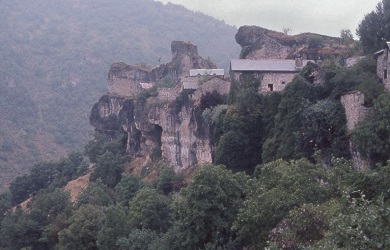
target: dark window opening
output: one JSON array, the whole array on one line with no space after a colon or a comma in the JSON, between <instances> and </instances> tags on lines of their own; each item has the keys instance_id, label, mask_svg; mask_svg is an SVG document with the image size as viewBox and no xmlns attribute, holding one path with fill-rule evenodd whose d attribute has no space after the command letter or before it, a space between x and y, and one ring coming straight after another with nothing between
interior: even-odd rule
<instances>
[{"instance_id":1,"label":"dark window opening","mask_svg":"<svg viewBox=\"0 0 390 250\"><path fill-rule=\"evenodd\" d=\"M384 79L387 79L388 75L387 69L384 69Z\"/></svg>"},{"instance_id":2,"label":"dark window opening","mask_svg":"<svg viewBox=\"0 0 390 250\"><path fill-rule=\"evenodd\" d=\"M283 81L280 83L285 84L285 82Z\"/></svg>"},{"instance_id":3,"label":"dark window opening","mask_svg":"<svg viewBox=\"0 0 390 250\"><path fill-rule=\"evenodd\" d=\"M163 131L162 127L158 125L154 125L153 130L153 135L154 147L152 148L151 157L153 162L156 162L162 158L162 148L161 150L162 143L162 139L161 141Z\"/></svg>"},{"instance_id":4,"label":"dark window opening","mask_svg":"<svg viewBox=\"0 0 390 250\"><path fill-rule=\"evenodd\" d=\"M268 89L269 91L273 91L273 84L268 84Z\"/></svg>"}]
</instances>

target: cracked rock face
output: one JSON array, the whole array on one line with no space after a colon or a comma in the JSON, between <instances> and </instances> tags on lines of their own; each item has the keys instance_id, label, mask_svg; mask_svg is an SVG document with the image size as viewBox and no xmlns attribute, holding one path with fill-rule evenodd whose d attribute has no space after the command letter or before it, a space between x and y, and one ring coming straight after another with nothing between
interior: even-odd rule
<instances>
[{"instance_id":1,"label":"cracked rock face","mask_svg":"<svg viewBox=\"0 0 390 250\"><path fill-rule=\"evenodd\" d=\"M340 55L349 55L350 49L346 46L340 45L338 38L311 33L304 33L296 35L288 35L284 33L270 30L256 26L243 26L239 28L235 37L236 41L242 48L240 58L245 59L282 59L293 58L294 54L298 54L305 57L305 59L316 60L322 56L327 56L331 55L335 56ZM323 45L318 48L309 48L307 43L310 38L316 37L322 40Z\"/></svg>"},{"instance_id":2,"label":"cracked rock face","mask_svg":"<svg viewBox=\"0 0 390 250\"><path fill-rule=\"evenodd\" d=\"M95 127L98 132L111 136L115 136L115 131L121 128L128 134L127 151L131 157L160 157L178 172L196 164L212 163L212 140L210 136L212 128L203 120L202 115L203 110L220 104L225 104L230 88L230 82L218 76L203 78L189 77L189 70L195 68L211 68L216 66L198 55L197 47L187 42L172 42L172 62L159 66L151 71L122 63L116 63L111 67L108 78L109 94L102 96L92 109L90 117L90 124ZM173 87L155 88L153 93L141 87L141 82L157 82L167 76L176 76L177 82ZM198 89L183 89L183 81L198 84ZM140 96L144 96L144 100L140 101ZM142 155L137 153L143 151Z\"/></svg>"},{"instance_id":3,"label":"cracked rock face","mask_svg":"<svg viewBox=\"0 0 390 250\"><path fill-rule=\"evenodd\" d=\"M137 151L142 150L148 153L152 159L160 150L161 158L172 166L177 171L199 164L212 163L212 142L210 137L211 131L211 127L202 118L202 111L206 108L225 103L230 87L230 83L222 79L216 77L204 83L204 87L187 93L183 92L179 93L180 97L183 101L161 99L157 96L148 98L141 106L137 106L137 102L130 98L105 95L94 106L91 112L90 119L90 123L95 127L97 131L113 136L116 129L123 128L128 134L128 140L127 151L131 157L136 157ZM137 129L141 135L137 141L132 136Z\"/></svg>"}]
</instances>

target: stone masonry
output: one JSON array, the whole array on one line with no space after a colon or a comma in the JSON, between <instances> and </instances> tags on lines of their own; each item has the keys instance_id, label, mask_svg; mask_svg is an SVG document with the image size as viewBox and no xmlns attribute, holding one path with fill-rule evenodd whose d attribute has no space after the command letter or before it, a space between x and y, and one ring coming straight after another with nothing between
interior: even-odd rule
<instances>
[{"instance_id":1,"label":"stone masonry","mask_svg":"<svg viewBox=\"0 0 390 250\"><path fill-rule=\"evenodd\" d=\"M108 75L108 95L103 96L93 107L90 117L90 123L100 132L113 136L115 130L121 128L128 134L127 151L131 157L143 157L150 160L155 152L161 151L161 158L178 172L197 164L212 163L212 146L210 140L210 127L201 116L203 109L226 103L227 97L230 90L230 82L221 76L189 77L189 69L199 69L215 67L212 63L198 55L197 47L188 42L174 41L172 45L172 59L170 63L161 65L151 70L146 70L139 67L120 63L113 64ZM169 77L177 83L171 87L159 87L155 89L143 89L141 84L150 83L157 84L165 77ZM195 82L198 88L188 89L183 88L183 81ZM141 93L145 93L149 91L148 97L141 103L137 98ZM137 139L131 137L138 130L142 136Z\"/></svg>"},{"instance_id":2,"label":"stone masonry","mask_svg":"<svg viewBox=\"0 0 390 250\"><path fill-rule=\"evenodd\" d=\"M357 123L362 120L365 116L367 111L364 105L364 94L359 91L354 91L341 96L341 102L345 110L346 117L347 123L347 129L350 133L354 129ZM350 138L349 148L352 158L352 164L354 168L361 169L369 169L370 165L369 160L362 156L353 143Z\"/></svg>"},{"instance_id":3,"label":"stone masonry","mask_svg":"<svg viewBox=\"0 0 390 250\"><path fill-rule=\"evenodd\" d=\"M377 74L380 79L382 79L383 84L387 91L390 91L390 78L389 80L390 74L390 67L389 48L390 42L387 42L385 48L382 50L375 53L375 55L377 59Z\"/></svg>"}]
</instances>

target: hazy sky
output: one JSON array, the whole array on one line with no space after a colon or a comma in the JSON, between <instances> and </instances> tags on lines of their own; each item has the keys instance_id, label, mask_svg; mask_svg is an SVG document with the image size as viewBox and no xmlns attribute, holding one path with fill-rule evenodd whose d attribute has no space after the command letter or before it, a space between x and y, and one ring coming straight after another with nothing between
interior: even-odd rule
<instances>
[{"instance_id":1,"label":"hazy sky","mask_svg":"<svg viewBox=\"0 0 390 250\"><path fill-rule=\"evenodd\" d=\"M169 2L186 6L189 10L198 11L214 17L227 23L238 27L244 25L255 25L274 30L281 31L283 27L290 27L293 35L304 32L311 32L334 36L339 36L341 29L350 29L354 35L359 22L363 19L366 14L374 10L377 4L381 0L324 0L320 1L308 0L155 0L165 3Z\"/></svg>"}]
</instances>

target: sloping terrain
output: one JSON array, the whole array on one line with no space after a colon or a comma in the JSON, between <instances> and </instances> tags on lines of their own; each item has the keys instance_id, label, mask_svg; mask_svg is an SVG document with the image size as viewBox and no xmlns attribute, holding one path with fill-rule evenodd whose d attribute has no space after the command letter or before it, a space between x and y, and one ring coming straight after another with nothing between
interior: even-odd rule
<instances>
[{"instance_id":1,"label":"sloping terrain","mask_svg":"<svg viewBox=\"0 0 390 250\"><path fill-rule=\"evenodd\" d=\"M165 5L151 0L110 1L106 0L72 0L59 2L46 0L31 1L13 0L0 1L0 91L0 173L0 188L4 188L17 175L27 173L32 164L39 161L56 158L72 150L80 150L93 132L88 123L88 115L93 104L106 90L107 71L112 62L121 61L132 63L140 62L148 68L171 60L170 43L174 40L190 41L198 45L200 55L210 57L220 67L228 67L229 58L234 57L239 54L239 47L234 40L236 28L199 13L195 13L177 5L169 4Z\"/></svg>"}]
</instances>

